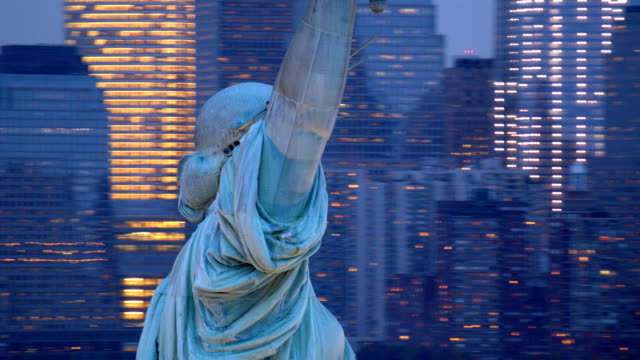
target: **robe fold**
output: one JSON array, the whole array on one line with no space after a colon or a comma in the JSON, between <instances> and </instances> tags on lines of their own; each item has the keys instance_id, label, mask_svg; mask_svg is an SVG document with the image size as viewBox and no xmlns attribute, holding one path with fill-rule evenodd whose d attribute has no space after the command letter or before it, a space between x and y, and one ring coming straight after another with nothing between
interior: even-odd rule
<instances>
[{"instance_id":1,"label":"robe fold","mask_svg":"<svg viewBox=\"0 0 640 360\"><path fill-rule=\"evenodd\" d=\"M317 299L309 279L308 260L318 249L326 226L327 216L327 196L323 171L319 168L299 219L291 223L282 223L275 220L264 211L258 198L259 169L270 164L261 164L263 143L268 140L262 120L252 127L224 166L220 178L220 185L216 199L208 209L208 213L179 254L169 275L156 289L146 316L145 324L138 347L137 360L236 359L303 360L350 360L355 358L339 323Z\"/></svg>"}]
</instances>

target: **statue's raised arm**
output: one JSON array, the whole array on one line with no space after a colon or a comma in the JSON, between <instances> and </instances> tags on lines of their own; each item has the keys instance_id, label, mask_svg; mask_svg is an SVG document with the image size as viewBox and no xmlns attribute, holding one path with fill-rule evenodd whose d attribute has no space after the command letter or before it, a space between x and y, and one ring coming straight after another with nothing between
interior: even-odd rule
<instances>
[{"instance_id":1,"label":"statue's raised arm","mask_svg":"<svg viewBox=\"0 0 640 360\"><path fill-rule=\"evenodd\" d=\"M357 0L311 0L303 18L292 40L277 77L266 119L267 141L263 144L262 163L259 174L259 197L268 214L280 220L292 220L296 218L315 177L323 151L333 129L340 102L342 98L347 74L357 4Z\"/></svg>"}]
</instances>

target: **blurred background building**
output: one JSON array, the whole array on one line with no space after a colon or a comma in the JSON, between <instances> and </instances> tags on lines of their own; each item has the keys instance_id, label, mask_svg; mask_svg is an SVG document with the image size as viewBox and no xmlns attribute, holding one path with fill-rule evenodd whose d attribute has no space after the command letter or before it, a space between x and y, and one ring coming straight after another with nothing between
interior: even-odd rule
<instances>
[{"instance_id":1,"label":"blurred background building","mask_svg":"<svg viewBox=\"0 0 640 360\"><path fill-rule=\"evenodd\" d=\"M437 11L431 0L414 0L398 2L390 2L383 16L376 15L369 9L368 0L360 0L354 35L354 52L371 40L371 44L354 55L352 65L359 64L350 71L337 124L324 155L325 162L372 163L385 164L392 162L414 162L418 159L426 157L441 159L444 154L444 137L441 72L444 66L444 37L437 32L436 23Z\"/></svg>"},{"instance_id":2,"label":"blurred background building","mask_svg":"<svg viewBox=\"0 0 640 360\"><path fill-rule=\"evenodd\" d=\"M196 33L198 60L198 108L211 96L221 89L242 82L258 82L273 84L297 20L296 11L296 0L276 1L240 1L226 0L222 1L196 0ZM301 10L305 4L299 2Z\"/></svg>"},{"instance_id":3,"label":"blurred background building","mask_svg":"<svg viewBox=\"0 0 640 360\"><path fill-rule=\"evenodd\" d=\"M83 358L105 359L120 351L124 338L120 332L120 317L118 311L118 284L111 229L112 213L108 180L108 124L101 91L72 46L4 46L0 55L0 214L0 357L14 359L68 359Z\"/></svg>"},{"instance_id":4,"label":"blurred background building","mask_svg":"<svg viewBox=\"0 0 640 360\"><path fill-rule=\"evenodd\" d=\"M472 164L493 155L493 59L484 59L468 57L455 59L455 66L444 70L444 86L446 154L452 158L458 167Z\"/></svg>"},{"instance_id":5,"label":"blurred background building","mask_svg":"<svg viewBox=\"0 0 640 360\"><path fill-rule=\"evenodd\" d=\"M193 148L193 135L196 112L196 45L195 0L184 0L172 2L151 0L126 2L100 1L81 2L65 0L65 23L67 44L76 46L91 75L97 79L97 86L103 91L105 108L108 112L109 196L113 200L114 232L116 237L113 243L116 253L117 269L123 289L121 293L123 309L121 315L127 327L141 328L145 309L156 285L168 272L178 251L190 232L176 210L177 192L176 173L179 159Z\"/></svg>"},{"instance_id":6,"label":"blurred background building","mask_svg":"<svg viewBox=\"0 0 640 360\"><path fill-rule=\"evenodd\" d=\"M549 211L561 211L568 183L569 168L576 162L586 162L595 156L604 156L605 60L612 49L613 34L616 24L622 21L625 1L611 0L583 0L570 2L558 0L543 2L504 0L497 0L495 96L495 150L505 161L507 167L528 170L532 177L539 178L544 182Z\"/></svg>"},{"instance_id":7,"label":"blurred background building","mask_svg":"<svg viewBox=\"0 0 640 360\"><path fill-rule=\"evenodd\" d=\"M607 288L615 290L616 308L614 313L617 319L609 324L610 328L615 329L615 337L621 348L629 348L631 343L637 342L640 329L640 240L640 111L637 105L640 95L640 1L632 0L626 8L625 21L617 24L614 34L612 52L607 59L607 81L605 147L606 151L605 156L594 160L588 170L589 186L593 196L600 202L599 210L605 213L617 231L614 235L606 234L598 241L615 253L615 270L602 266L602 274L615 282Z\"/></svg>"}]
</instances>

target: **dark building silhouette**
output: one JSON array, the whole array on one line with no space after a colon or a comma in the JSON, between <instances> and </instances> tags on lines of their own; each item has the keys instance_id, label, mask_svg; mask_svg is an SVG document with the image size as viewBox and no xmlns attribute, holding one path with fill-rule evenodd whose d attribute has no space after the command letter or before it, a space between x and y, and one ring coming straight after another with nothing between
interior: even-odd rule
<instances>
[{"instance_id":1,"label":"dark building silhouette","mask_svg":"<svg viewBox=\"0 0 640 360\"><path fill-rule=\"evenodd\" d=\"M111 224L112 211L109 198L107 114L94 78L88 76L75 48L66 46L4 46L0 58L0 327L0 357L12 359L104 359L119 355L123 349L118 310L118 286L113 255Z\"/></svg>"},{"instance_id":2,"label":"dark building silhouette","mask_svg":"<svg viewBox=\"0 0 640 360\"><path fill-rule=\"evenodd\" d=\"M438 293L434 336L437 343L456 350L468 352L478 359L508 359L534 355L548 354L548 332L544 293L537 279L535 266L537 245L535 240L537 222L530 204L514 201L497 201L489 199L486 193L478 192L473 200L460 202L454 201L442 202L438 204L439 218L438 236L439 240L438 271L436 282Z\"/></svg>"},{"instance_id":3,"label":"dark building silhouette","mask_svg":"<svg viewBox=\"0 0 640 360\"><path fill-rule=\"evenodd\" d=\"M257 82L273 84L286 50L296 22L300 18L296 14L297 4L294 0L276 1L239 1L227 0L223 1L197 0L196 5L197 18L196 23L196 45L198 52L198 96L198 109L202 106L207 99L221 89L241 82Z\"/></svg>"},{"instance_id":4,"label":"dark building silhouette","mask_svg":"<svg viewBox=\"0 0 640 360\"><path fill-rule=\"evenodd\" d=\"M364 61L350 72L344 99L332 138L327 147L325 158L337 161L368 162L408 162L423 158L441 158L444 154L444 132L442 110L442 83L441 74L444 64L444 37L437 33L436 22L437 9L432 1L412 0L395 3L391 1L383 14L374 14L369 8L369 0L360 0L354 35L355 39L354 50L376 36L372 44L354 56L353 64Z\"/></svg>"},{"instance_id":5,"label":"dark building silhouette","mask_svg":"<svg viewBox=\"0 0 640 360\"><path fill-rule=\"evenodd\" d=\"M550 265L547 292L550 317L549 321L552 343L552 352L562 354L562 359L620 359L627 351L634 351L637 343L637 332L632 325L636 316L631 310L630 302L636 302L637 298L632 298L632 285L628 281L632 279L626 268L629 258L627 245L621 223L604 211L592 192L585 188L574 187L568 191L565 211L559 216L547 219L549 259Z\"/></svg>"},{"instance_id":6,"label":"dark building silhouette","mask_svg":"<svg viewBox=\"0 0 640 360\"><path fill-rule=\"evenodd\" d=\"M613 33L613 48L607 62L607 91L606 106L605 155L594 160L588 170L590 188L599 203L599 211L607 212L619 233L602 241L614 244L609 246L620 248L615 254L616 269L606 274L614 279L617 286L615 297L617 306L616 313L620 315L618 322L611 324L615 329L612 335L621 349L619 353L631 352L637 355L640 350L637 345L640 341L640 110L637 105L640 98L640 1L630 1L624 14L625 20L618 25Z\"/></svg>"},{"instance_id":7,"label":"dark building silhouette","mask_svg":"<svg viewBox=\"0 0 640 360\"><path fill-rule=\"evenodd\" d=\"M454 67L444 69L444 87L446 143L446 154L452 158L458 166L465 166L482 159L489 158L493 152L493 98L492 94L493 86L493 60L476 58L457 58Z\"/></svg>"},{"instance_id":8,"label":"dark building silhouette","mask_svg":"<svg viewBox=\"0 0 640 360\"><path fill-rule=\"evenodd\" d=\"M433 315L429 310L433 308L437 292L434 288L433 277L422 276L415 274L397 274L390 276L386 283L385 298L386 328L386 336L387 342L392 343L433 346L434 344L432 334Z\"/></svg>"}]
</instances>

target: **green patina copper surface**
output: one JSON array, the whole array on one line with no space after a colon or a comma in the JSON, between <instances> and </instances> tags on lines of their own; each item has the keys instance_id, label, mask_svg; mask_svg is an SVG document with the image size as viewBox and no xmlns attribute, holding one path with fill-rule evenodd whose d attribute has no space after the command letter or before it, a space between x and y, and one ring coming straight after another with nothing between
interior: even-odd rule
<instances>
[{"instance_id":1,"label":"green patina copper surface","mask_svg":"<svg viewBox=\"0 0 640 360\"><path fill-rule=\"evenodd\" d=\"M287 52L274 86L252 83L236 85L221 91L210 99L200 112L196 124L196 152L182 158L179 168L180 195L179 210L189 221L201 222L178 256L170 274L157 288L146 316L144 329L138 346L137 359L265 359L332 360L353 359L354 355L338 322L316 298L309 278L308 259L318 250L327 220L327 197L320 159L333 128L345 85L357 4L357 0L311 0Z\"/></svg>"}]
</instances>

